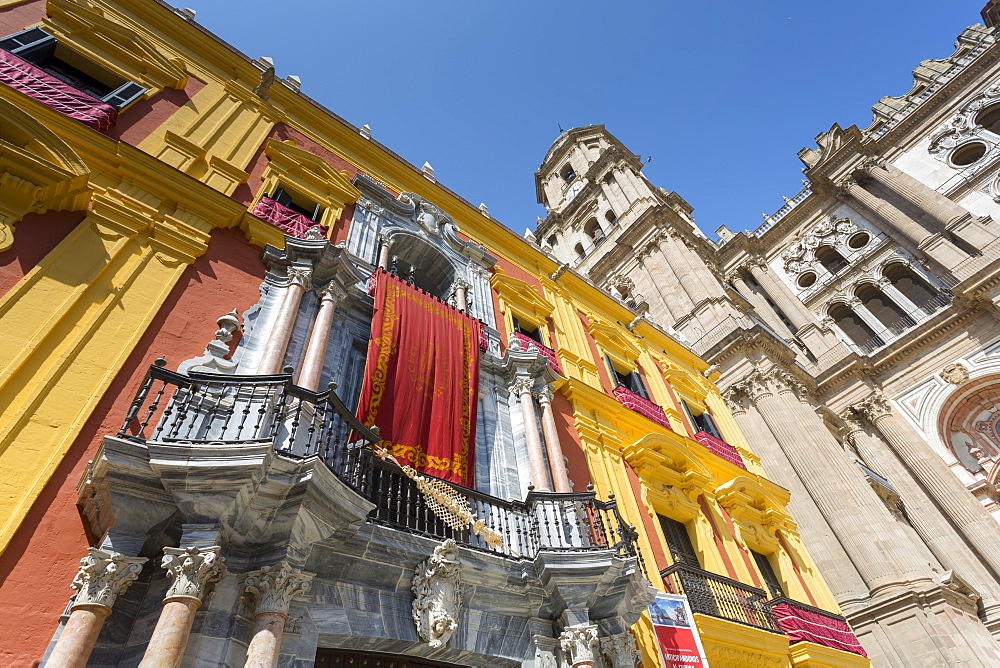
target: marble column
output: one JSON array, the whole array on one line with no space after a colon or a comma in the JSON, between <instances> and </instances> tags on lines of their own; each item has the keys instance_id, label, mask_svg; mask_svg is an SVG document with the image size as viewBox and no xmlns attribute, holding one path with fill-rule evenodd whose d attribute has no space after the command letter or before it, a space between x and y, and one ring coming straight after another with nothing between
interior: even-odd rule
<instances>
[{"instance_id":1,"label":"marble column","mask_svg":"<svg viewBox=\"0 0 1000 668\"><path fill-rule=\"evenodd\" d=\"M560 644L565 655L567 663L573 668L580 668L594 666L595 662L594 650L598 645L598 626L591 624L580 624L567 627L559 637Z\"/></svg>"},{"instance_id":2,"label":"marble column","mask_svg":"<svg viewBox=\"0 0 1000 668\"><path fill-rule=\"evenodd\" d=\"M138 577L146 558L125 556L120 553L91 547L87 556L81 560L78 572L71 585L76 592L70 611L70 615L47 662L49 666L64 668L85 668L87 662L106 619L110 614L116 598ZM17 623L14 619L7 623Z\"/></svg>"},{"instance_id":3,"label":"marble column","mask_svg":"<svg viewBox=\"0 0 1000 668\"><path fill-rule=\"evenodd\" d=\"M846 425L845 437L852 444L863 461L879 474L884 475L895 490L899 493L907 519L936 560L946 569L954 569L983 599L984 606L995 609L1000 603L1000 585L928 495L926 491L893 453L885 442L869 433L861 421L860 413L849 409L840 416Z\"/></svg>"},{"instance_id":4,"label":"marble column","mask_svg":"<svg viewBox=\"0 0 1000 668\"><path fill-rule=\"evenodd\" d=\"M458 280L453 285L453 293L455 297L455 304L456 308L464 313L468 311L468 291L471 285L464 281Z\"/></svg>"},{"instance_id":5,"label":"marble column","mask_svg":"<svg viewBox=\"0 0 1000 668\"><path fill-rule=\"evenodd\" d=\"M924 312L904 294L896 288L888 278L883 277L878 280L876 284L886 297L892 300L915 319L919 319L926 316Z\"/></svg>"},{"instance_id":6,"label":"marble column","mask_svg":"<svg viewBox=\"0 0 1000 668\"><path fill-rule=\"evenodd\" d=\"M378 268L387 271L389 266L390 248L390 244L387 238L383 235L379 235L379 248L377 264Z\"/></svg>"},{"instance_id":7,"label":"marble column","mask_svg":"<svg viewBox=\"0 0 1000 668\"><path fill-rule=\"evenodd\" d=\"M308 592L313 575L292 567L287 561L283 562L248 573L244 581L245 592L255 601L254 628L253 635L247 651L246 668L273 668L277 666L284 627L288 617L288 610L293 597Z\"/></svg>"},{"instance_id":8,"label":"marble column","mask_svg":"<svg viewBox=\"0 0 1000 668\"><path fill-rule=\"evenodd\" d=\"M306 344L299 372L298 385L314 392L318 390L326 352L332 327L334 315L338 303L346 297L346 293L340 286L330 283L320 292L320 306Z\"/></svg>"},{"instance_id":9,"label":"marble column","mask_svg":"<svg viewBox=\"0 0 1000 668\"><path fill-rule=\"evenodd\" d=\"M550 491L550 485L544 459L545 458L542 447L532 392L535 383L534 379L523 377L516 377L512 384L512 390L519 398L524 427L525 439L533 485L536 491Z\"/></svg>"},{"instance_id":10,"label":"marble column","mask_svg":"<svg viewBox=\"0 0 1000 668\"><path fill-rule=\"evenodd\" d=\"M888 401L881 392L876 392L856 406L882 435L894 452L947 515L993 573L1000 574L1000 541L996 540L996 522L976 498L970 493L929 445L893 411Z\"/></svg>"},{"instance_id":11,"label":"marble column","mask_svg":"<svg viewBox=\"0 0 1000 668\"><path fill-rule=\"evenodd\" d=\"M601 638L600 643L601 653L607 658L611 668L635 668L641 659L641 654L638 650L634 637L629 631L623 633Z\"/></svg>"},{"instance_id":12,"label":"marble column","mask_svg":"<svg viewBox=\"0 0 1000 668\"><path fill-rule=\"evenodd\" d=\"M311 277L312 273L310 269L297 267L287 267L288 283L276 318L272 326L263 355L257 369L257 374L273 374L281 372L285 353L297 318L302 297L311 283Z\"/></svg>"},{"instance_id":13,"label":"marble column","mask_svg":"<svg viewBox=\"0 0 1000 668\"><path fill-rule=\"evenodd\" d=\"M785 372L775 368L765 373L757 372L744 382L745 390L779 443L795 471L824 515L873 595L887 588L931 579L929 567L913 554L908 535L898 528L889 512L864 481L862 476L815 412L803 405L795 395L799 383Z\"/></svg>"},{"instance_id":14,"label":"marble column","mask_svg":"<svg viewBox=\"0 0 1000 668\"><path fill-rule=\"evenodd\" d=\"M694 305L687 293L681 286L680 281L660 247L654 242L637 251L636 256L639 265L648 277L647 284L655 290L666 311L665 315L669 316L669 323L673 323L682 318L693 311ZM659 250L661 259L658 265L651 260L653 250Z\"/></svg>"},{"instance_id":15,"label":"marble column","mask_svg":"<svg viewBox=\"0 0 1000 668\"><path fill-rule=\"evenodd\" d=\"M140 665L141 668L177 668L181 666L195 613L201 605L208 586L219 577L222 566L221 546L193 547L183 548L164 548L164 555L161 565L173 581L163 601L163 607Z\"/></svg>"},{"instance_id":16,"label":"marble column","mask_svg":"<svg viewBox=\"0 0 1000 668\"><path fill-rule=\"evenodd\" d=\"M541 421L548 461L554 485L554 491L558 493L568 493L573 491L571 487L552 407L552 401L554 397L554 390L551 385L545 384L535 394L541 409Z\"/></svg>"},{"instance_id":17,"label":"marble column","mask_svg":"<svg viewBox=\"0 0 1000 668\"><path fill-rule=\"evenodd\" d=\"M887 331L887 326L878 319L863 303L859 297L853 297L846 302L847 307L855 314L870 328L873 333L885 342L892 338L892 333Z\"/></svg>"},{"instance_id":18,"label":"marble column","mask_svg":"<svg viewBox=\"0 0 1000 668\"><path fill-rule=\"evenodd\" d=\"M812 314L798 298L791 293L790 289L770 272L765 262L760 258L752 258L744 264L745 268L765 292L787 317L797 331L809 323L815 324L816 320Z\"/></svg>"},{"instance_id":19,"label":"marble column","mask_svg":"<svg viewBox=\"0 0 1000 668\"><path fill-rule=\"evenodd\" d=\"M688 248L684 240L675 233L664 233L657 236L657 240L666 263L674 269L681 285L688 294L692 302L697 305L708 298L722 296L723 291L721 286L701 259L696 257L694 251Z\"/></svg>"},{"instance_id":20,"label":"marble column","mask_svg":"<svg viewBox=\"0 0 1000 668\"><path fill-rule=\"evenodd\" d=\"M932 229L943 232L951 222L970 214L964 207L881 159L870 159L861 165L861 171L897 199L910 205L922 213Z\"/></svg>"},{"instance_id":21,"label":"marble column","mask_svg":"<svg viewBox=\"0 0 1000 668\"><path fill-rule=\"evenodd\" d=\"M730 274L728 278L738 292L752 304L757 314L774 332L783 337L788 328L761 294L752 288L745 280L741 272L737 270Z\"/></svg>"}]
</instances>

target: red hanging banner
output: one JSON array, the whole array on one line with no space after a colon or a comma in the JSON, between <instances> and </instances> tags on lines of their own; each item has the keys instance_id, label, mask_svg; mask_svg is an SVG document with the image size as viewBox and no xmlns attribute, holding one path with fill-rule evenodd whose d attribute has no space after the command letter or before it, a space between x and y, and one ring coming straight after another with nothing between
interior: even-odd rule
<instances>
[{"instance_id":1,"label":"red hanging banner","mask_svg":"<svg viewBox=\"0 0 1000 668\"><path fill-rule=\"evenodd\" d=\"M399 461L419 471L466 486L472 487L478 393L481 323L434 297L378 269L375 276L375 307L365 373L358 411L359 419L367 426L378 426L381 442Z\"/></svg>"}]
</instances>

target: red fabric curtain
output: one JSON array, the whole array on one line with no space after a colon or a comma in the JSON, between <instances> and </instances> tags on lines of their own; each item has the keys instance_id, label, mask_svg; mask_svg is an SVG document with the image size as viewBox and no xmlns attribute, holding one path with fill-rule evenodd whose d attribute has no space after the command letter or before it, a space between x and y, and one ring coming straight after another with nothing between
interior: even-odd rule
<instances>
[{"instance_id":1,"label":"red fabric curtain","mask_svg":"<svg viewBox=\"0 0 1000 668\"><path fill-rule=\"evenodd\" d=\"M114 107L74 88L32 64L5 50L0 48L0 82L12 87L63 114L97 130L104 130L116 124L117 112Z\"/></svg>"},{"instance_id":2,"label":"red fabric curtain","mask_svg":"<svg viewBox=\"0 0 1000 668\"><path fill-rule=\"evenodd\" d=\"M481 323L434 297L378 269L375 276L375 307L364 382L358 409L359 419L367 426L378 426L382 443L399 461L425 473L466 486L472 487L479 374Z\"/></svg>"},{"instance_id":3,"label":"red fabric curtain","mask_svg":"<svg viewBox=\"0 0 1000 668\"><path fill-rule=\"evenodd\" d=\"M779 626L793 642L806 641L868 657L847 622L812 612L786 603L772 606Z\"/></svg>"},{"instance_id":4,"label":"red fabric curtain","mask_svg":"<svg viewBox=\"0 0 1000 668\"><path fill-rule=\"evenodd\" d=\"M327 228L311 220L306 216L291 209L264 195L259 201L251 213L265 220L290 235L303 238L310 229L317 226L325 236Z\"/></svg>"}]
</instances>

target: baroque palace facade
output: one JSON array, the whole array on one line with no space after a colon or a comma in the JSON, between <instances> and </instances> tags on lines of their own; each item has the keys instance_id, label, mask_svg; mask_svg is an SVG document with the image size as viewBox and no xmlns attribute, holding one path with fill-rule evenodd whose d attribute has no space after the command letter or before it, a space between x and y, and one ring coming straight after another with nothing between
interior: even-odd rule
<instances>
[{"instance_id":1,"label":"baroque palace facade","mask_svg":"<svg viewBox=\"0 0 1000 668\"><path fill-rule=\"evenodd\" d=\"M1000 47L997 43L1000 4L993 0L982 11L983 22L961 32L950 57L920 63L908 94L880 99L869 128L834 126L798 155L805 166L805 188L755 230L736 233L722 226L714 243L695 226L691 207L680 195L653 186L641 173L641 161L601 126L579 127L558 137L536 174L538 199L549 211L530 238L544 250L682 340L720 374L718 385L739 427L747 435L770 477L791 492L790 506L804 540L875 665L992 665L1000 624L1000 312Z\"/></svg>"},{"instance_id":2,"label":"baroque palace facade","mask_svg":"<svg viewBox=\"0 0 1000 668\"><path fill-rule=\"evenodd\" d=\"M242 55L195 23L193 13L155 0L2 0L0 21L0 612L7 621L0 647L2 665L501 666L656 666L660 659L647 607L658 591L687 595L711 666L869 666L841 611L870 598L855 576L831 592L819 570L846 557L803 545L832 525L788 470L774 469L786 488L767 477L755 450L780 452L766 429L727 409L714 367L644 315L644 307L590 284L583 275L517 235L437 182L428 164L418 169L301 93L297 78L276 79L272 62ZM966 660L973 646L982 665L1000 661L964 583L981 588L978 571L926 575L928 564L901 564L882 572L885 589L928 599L942 630L912 635L913 657ZM891 532L871 540L872 549L894 550L917 535L874 496L865 496L844 451L821 455L834 471L825 490L841 485L860 500L844 510ZM750 311L702 271L710 309ZM776 364L794 362L785 342L762 328ZM773 395L806 423L811 407L790 401L784 385ZM883 621L865 618L857 626L869 637ZM817 337L835 347L836 335L816 325ZM893 588L901 572L916 584ZM666 196L650 189L650 205Z\"/></svg>"}]
</instances>

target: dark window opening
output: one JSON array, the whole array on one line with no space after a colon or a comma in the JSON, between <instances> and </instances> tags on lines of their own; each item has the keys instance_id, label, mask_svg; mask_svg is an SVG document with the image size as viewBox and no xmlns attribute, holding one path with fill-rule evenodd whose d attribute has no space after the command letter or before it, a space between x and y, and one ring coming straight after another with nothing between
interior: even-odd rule
<instances>
[{"instance_id":1,"label":"dark window opening","mask_svg":"<svg viewBox=\"0 0 1000 668\"><path fill-rule=\"evenodd\" d=\"M582 243L577 243L575 246L574 251L578 260L582 259L586 256L586 252L583 247Z\"/></svg>"},{"instance_id":2,"label":"dark window opening","mask_svg":"<svg viewBox=\"0 0 1000 668\"><path fill-rule=\"evenodd\" d=\"M613 210L606 211L605 217L606 221L611 225L617 225L618 221L617 217Z\"/></svg>"},{"instance_id":3,"label":"dark window opening","mask_svg":"<svg viewBox=\"0 0 1000 668\"><path fill-rule=\"evenodd\" d=\"M986 130L998 135L1000 135L1000 105L994 105L980 112L976 117L975 122Z\"/></svg>"},{"instance_id":4,"label":"dark window opening","mask_svg":"<svg viewBox=\"0 0 1000 668\"><path fill-rule=\"evenodd\" d=\"M270 198L278 203L306 217L313 222L319 222L323 213L323 209L321 205L299 194L289 190L284 187L278 187Z\"/></svg>"},{"instance_id":5,"label":"dark window opening","mask_svg":"<svg viewBox=\"0 0 1000 668\"><path fill-rule=\"evenodd\" d=\"M829 309L828 313L835 323L841 330L855 345L871 350L884 344L867 323L863 320L848 307L842 303L835 305Z\"/></svg>"},{"instance_id":6,"label":"dark window opening","mask_svg":"<svg viewBox=\"0 0 1000 668\"><path fill-rule=\"evenodd\" d=\"M571 166L568 164L564 166L564 167L561 173L561 176L567 185L571 183L575 180L577 175Z\"/></svg>"},{"instance_id":7,"label":"dark window opening","mask_svg":"<svg viewBox=\"0 0 1000 668\"><path fill-rule=\"evenodd\" d=\"M848 263L839 252L830 246L820 246L815 252L815 257L826 270L831 274L835 274L847 266Z\"/></svg>"},{"instance_id":8,"label":"dark window opening","mask_svg":"<svg viewBox=\"0 0 1000 668\"><path fill-rule=\"evenodd\" d=\"M895 333L899 333L904 329L915 325L916 321L898 305L877 288L871 285L865 285L859 287L855 292L855 296L860 299L863 304L881 324Z\"/></svg>"},{"instance_id":9,"label":"dark window opening","mask_svg":"<svg viewBox=\"0 0 1000 668\"><path fill-rule=\"evenodd\" d=\"M537 326L532 326L531 323L523 324L519 321L517 317L513 317L513 326L515 331L531 339L536 342L544 345L540 333L540 328Z\"/></svg>"},{"instance_id":10,"label":"dark window opening","mask_svg":"<svg viewBox=\"0 0 1000 668\"><path fill-rule=\"evenodd\" d=\"M124 79L63 44L40 28L32 28L0 39L0 47L37 67L70 86L120 110L141 96L146 90L143 86Z\"/></svg>"},{"instance_id":11,"label":"dark window opening","mask_svg":"<svg viewBox=\"0 0 1000 668\"><path fill-rule=\"evenodd\" d=\"M696 432L704 432L709 434L720 440L725 440L722 436L714 420L707 410L696 407L693 409L687 401L681 400L682 405L687 415L694 426ZM696 410L701 412L696 414Z\"/></svg>"},{"instance_id":12,"label":"dark window opening","mask_svg":"<svg viewBox=\"0 0 1000 668\"><path fill-rule=\"evenodd\" d=\"M751 549L750 551L764 580L767 589L771 596L784 596L784 592L780 582L767 556Z\"/></svg>"},{"instance_id":13,"label":"dark window opening","mask_svg":"<svg viewBox=\"0 0 1000 668\"><path fill-rule=\"evenodd\" d=\"M886 267L883 271L883 275L890 280L891 284L913 303L925 311L928 306L932 307L940 301L939 293L920 276L908 267L899 263L895 263Z\"/></svg>"},{"instance_id":14,"label":"dark window opening","mask_svg":"<svg viewBox=\"0 0 1000 668\"><path fill-rule=\"evenodd\" d=\"M649 394L638 371L623 371L617 367L610 357L606 355L605 358L612 375L612 379L616 386L622 386L645 399L650 400Z\"/></svg>"}]
</instances>

